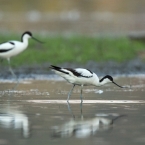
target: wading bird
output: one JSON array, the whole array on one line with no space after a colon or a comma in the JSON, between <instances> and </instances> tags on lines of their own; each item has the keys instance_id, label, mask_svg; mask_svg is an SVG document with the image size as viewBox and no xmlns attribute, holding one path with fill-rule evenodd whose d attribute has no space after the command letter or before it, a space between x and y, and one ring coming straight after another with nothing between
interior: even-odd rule
<instances>
[{"instance_id":1,"label":"wading bird","mask_svg":"<svg viewBox=\"0 0 145 145\"><path fill-rule=\"evenodd\" d=\"M10 58L17 55L26 49L28 45L28 39L31 38L41 43L42 43L42 42L33 37L31 32L27 31L23 33L21 37L21 41L16 41L14 40L5 42L0 44L0 57L6 59L7 59L9 65L9 69L13 76L17 79L17 78L12 69L10 63ZM17 81L18 83L18 80Z\"/></svg>"},{"instance_id":2,"label":"wading bird","mask_svg":"<svg viewBox=\"0 0 145 145\"><path fill-rule=\"evenodd\" d=\"M97 87L105 85L107 83L112 83L121 88L130 88L127 86L121 86L114 82L113 78L109 75L104 76L103 78L99 80L98 76L93 72L87 69L81 68L71 69L73 68L62 68L57 66L51 65L50 67L54 72L62 77L67 81L72 84L73 84L73 86L69 93L68 94L67 102L68 102L73 90L76 84L77 85L81 86L81 93L80 98L82 103L83 102L82 95L83 86L94 85L92 86L97 86Z\"/></svg>"}]
</instances>

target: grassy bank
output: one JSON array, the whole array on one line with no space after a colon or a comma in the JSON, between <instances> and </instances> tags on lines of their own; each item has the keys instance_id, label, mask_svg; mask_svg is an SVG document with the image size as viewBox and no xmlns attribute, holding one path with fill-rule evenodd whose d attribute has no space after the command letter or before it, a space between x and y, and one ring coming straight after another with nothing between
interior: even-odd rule
<instances>
[{"instance_id":1,"label":"grassy bank","mask_svg":"<svg viewBox=\"0 0 145 145\"><path fill-rule=\"evenodd\" d=\"M73 36L68 38L63 36L59 37L60 36L52 37L42 37L34 36L45 42L43 45L39 44L36 42L32 40L30 40L30 44L28 48L24 52L17 56L13 58L12 59L12 65L16 67L21 65L30 64L28 65L35 64L41 64L45 62L49 62L53 64L63 63L66 62L85 63L90 60L97 61L97 62L104 61L112 60L114 61L121 62L132 59L138 56L144 59L144 57L143 53L145 53L145 46L143 43L139 42L133 42L126 38L108 38L110 37L103 38L95 37ZM0 38L0 42L13 39L15 40L19 40L20 36L19 35L3 36L1 34ZM2 62L1 65L3 65L7 64L6 60L3 64Z\"/></svg>"}]
</instances>

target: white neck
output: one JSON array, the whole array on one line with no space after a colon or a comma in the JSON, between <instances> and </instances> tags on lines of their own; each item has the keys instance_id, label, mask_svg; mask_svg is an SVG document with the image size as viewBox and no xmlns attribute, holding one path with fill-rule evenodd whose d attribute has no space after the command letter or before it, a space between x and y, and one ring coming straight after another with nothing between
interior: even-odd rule
<instances>
[{"instance_id":1,"label":"white neck","mask_svg":"<svg viewBox=\"0 0 145 145\"><path fill-rule=\"evenodd\" d=\"M24 36L22 39L22 42L25 46L26 48L28 45L28 40L29 38Z\"/></svg>"},{"instance_id":2,"label":"white neck","mask_svg":"<svg viewBox=\"0 0 145 145\"><path fill-rule=\"evenodd\" d=\"M103 82L99 82L100 87L101 86L106 84L107 83L109 82L105 80L101 81Z\"/></svg>"},{"instance_id":3,"label":"white neck","mask_svg":"<svg viewBox=\"0 0 145 145\"><path fill-rule=\"evenodd\" d=\"M109 83L108 80L104 79L101 83L98 79L98 81L95 81L95 86L101 86L107 84L105 83Z\"/></svg>"}]
</instances>

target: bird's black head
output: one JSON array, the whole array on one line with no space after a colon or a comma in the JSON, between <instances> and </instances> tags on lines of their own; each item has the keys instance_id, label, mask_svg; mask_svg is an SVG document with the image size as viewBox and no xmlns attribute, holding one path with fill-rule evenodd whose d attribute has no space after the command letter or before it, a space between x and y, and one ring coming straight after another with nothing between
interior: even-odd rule
<instances>
[{"instance_id":1,"label":"bird's black head","mask_svg":"<svg viewBox=\"0 0 145 145\"><path fill-rule=\"evenodd\" d=\"M100 82L101 84L104 80L105 83L111 83L111 82L117 86L121 88L130 88L128 87L118 85L116 82L114 82L113 78L109 75L107 75L101 79Z\"/></svg>"},{"instance_id":2,"label":"bird's black head","mask_svg":"<svg viewBox=\"0 0 145 145\"><path fill-rule=\"evenodd\" d=\"M26 31L22 34L21 39L22 43L24 38L25 37L32 38L32 33L30 31Z\"/></svg>"},{"instance_id":3,"label":"bird's black head","mask_svg":"<svg viewBox=\"0 0 145 145\"><path fill-rule=\"evenodd\" d=\"M112 82L113 82L113 78L109 75L107 75L101 79L100 81L101 83L104 79L108 79Z\"/></svg>"},{"instance_id":4,"label":"bird's black head","mask_svg":"<svg viewBox=\"0 0 145 145\"><path fill-rule=\"evenodd\" d=\"M25 36L23 35L27 34L32 37L32 33L29 31L25 31L27 32L24 32L22 36Z\"/></svg>"},{"instance_id":5,"label":"bird's black head","mask_svg":"<svg viewBox=\"0 0 145 145\"><path fill-rule=\"evenodd\" d=\"M21 39L22 43L23 42L24 37L28 39L29 38L35 39L34 40L39 42L40 43L45 43L40 41L31 35L33 34L29 31L27 31L23 33Z\"/></svg>"}]
</instances>

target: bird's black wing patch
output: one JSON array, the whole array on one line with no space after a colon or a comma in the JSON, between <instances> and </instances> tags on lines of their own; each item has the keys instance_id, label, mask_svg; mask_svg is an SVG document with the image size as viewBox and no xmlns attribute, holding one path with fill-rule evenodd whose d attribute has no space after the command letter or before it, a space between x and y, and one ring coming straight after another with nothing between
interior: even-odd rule
<instances>
[{"instance_id":1,"label":"bird's black wing patch","mask_svg":"<svg viewBox=\"0 0 145 145\"><path fill-rule=\"evenodd\" d=\"M82 77L82 75L73 69L69 68L64 68L67 70L71 72L76 76L78 77Z\"/></svg>"},{"instance_id":2,"label":"bird's black wing patch","mask_svg":"<svg viewBox=\"0 0 145 145\"><path fill-rule=\"evenodd\" d=\"M0 49L0 53L8 52L9 51L13 49L13 47L9 49ZM12 42L4 42L0 44L0 45L5 43L9 43L13 45L16 45Z\"/></svg>"},{"instance_id":3,"label":"bird's black wing patch","mask_svg":"<svg viewBox=\"0 0 145 145\"><path fill-rule=\"evenodd\" d=\"M0 44L0 45L5 43L9 43L13 45L15 45L14 42L8 41L10 42L6 41L1 43Z\"/></svg>"},{"instance_id":4,"label":"bird's black wing patch","mask_svg":"<svg viewBox=\"0 0 145 145\"><path fill-rule=\"evenodd\" d=\"M73 73L74 76L79 77L91 78L93 75L89 76L85 76L75 70L71 68L63 68ZM53 65L51 65L50 68L58 71L69 75L69 72L67 72L61 69L64 69ZM93 74L89 69L88 71L92 74Z\"/></svg>"},{"instance_id":5,"label":"bird's black wing patch","mask_svg":"<svg viewBox=\"0 0 145 145\"><path fill-rule=\"evenodd\" d=\"M67 69L69 71L71 71L75 76L80 77L91 78L93 76L85 76L73 69L69 68L64 68ZM88 71L92 74L93 74L89 69Z\"/></svg>"},{"instance_id":6,"label":"bird's black wing patch","mask_svg":"<svg viewBox=\"0 0 145 145\"><path fill-rule=\"evenodd\" d=\"M15 45L14 42L9 42L10 44Z\"/></svg>"},{"instance_id":7,"label":"bird's black wing patch","mask_svg":"<svg viewBox=\"0 0 145 145\"><path fill-rule=\"evenodd\" d=\"M2 53L12 50L14 48L9 48L11 49L0 49L0 53Z\"/></svg>"},{"instance_id":8,"label":"bird's black wing patch","mask_svg":"<svg viewBox=\"0 0 145 145\"><path fill-rule=\"evenodd\" d=\"M69 73L62 70L62 68L52 65L51 64L50 68L58 71L66 74L70 74Z\"/></svg>"},{"instance_id":9,"label":"bird's black wing patch","mask_svg":"<svg viewBox=\"0 0 145 145\"><path fill-rule=\"evenodd\" d=\"M92 74L94 73L88 69L87 70Z\"/></svg>"}]
</instances>

